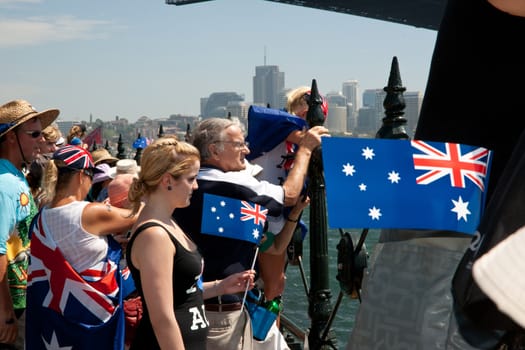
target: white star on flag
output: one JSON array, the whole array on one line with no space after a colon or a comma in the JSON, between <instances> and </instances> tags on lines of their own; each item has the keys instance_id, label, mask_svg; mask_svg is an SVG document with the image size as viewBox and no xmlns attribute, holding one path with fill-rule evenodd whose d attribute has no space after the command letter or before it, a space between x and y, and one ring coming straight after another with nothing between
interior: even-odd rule
<instances>
[{"instance_id":1,"label":"white star on flag","mask_svg":"<svg viewBox=\"0 0 525 350\"><path fill-rule=\"evenodd\" d=\"M354 166L348 163L343 165L343 172L344 172L346 176L353 176L354 172L355 174L355 170Z\"/></svg>"},{"instance_id":2,"label":"white star on flag","mask_svg":"<svg viewBox=\"0 0 525 350\"><path fill-rule=\"evenodd\" d=\"M364 149L361 150L363 151L362 156L366 159L373 159L373 158L375 155L374 150L370 148L368 146Z\"/></svg>"},{"instance_id":3,"label":"white star on flag","mask_svg":"<svg viewBox=\"0 0 525 350\"><path fill-rule=\"evenodd\" d=\"M66 346L62 347L59 345L57 337L55 332L53 332L52 336L51 341L48 345L44 338L43 340L46 347L46 350L71 350L72 348L72 346Z\"/></svg>"},{"instance_id":4,"label":"white star on flag","mask_svg":"<svg viewBox=\"0 0 525 350\"><path fill-rule=\"evenodd\" d=\"M368 214L372 219L373 220L379 220L379 217L382 216L382 215L379 208L377 208L374 206L373 208L369 209L369 214Z\"/></svg>"},{"instance_id":5,"label":"white star on flag","mask_svg":"<svg viewBox=\"0 0 525 350\"><path fill-rule=\"evenodd\" d=\"M471 213L468 208L468 206L469 202L463 202L462 198L460 195L457 201L452 199L453 205L454 203L454 208L450 211L457 213L457 220L464 219L465 222L467 222L467 215L471 214Z\"/></svg>"},{"instance_id":6,"label":"white star on flag","mask_svg":"<svg viewBox=\"0 0 525 350\"><path fill-rule=\"evenodd\" d=\"M392 171L388 173L388 180L392 182L390 183L399 183L399 182L401 178L397 172L393 171Z\"/></svg>"}]
</instances>

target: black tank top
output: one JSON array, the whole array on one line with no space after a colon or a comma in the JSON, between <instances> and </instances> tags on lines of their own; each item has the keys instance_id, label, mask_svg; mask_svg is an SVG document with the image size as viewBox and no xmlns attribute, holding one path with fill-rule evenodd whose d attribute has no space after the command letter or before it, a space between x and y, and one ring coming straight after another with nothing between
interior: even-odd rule
<instances>
[{"instance_id":1,"label":"black tank top","mask_svg":"<svg viewBox=\"0 0 525 350\"><path fill-rule=\"evenodd\" d=\"M143 316L138 327L135 337L129 350L148 349L160 349L159 345L152 327L147 306L144 297L140 272L133 264L131 257L131 251L136 237L144 230L153 226L160 226L167 232L176 249L176 253L174 257L173 276L174 311L183 339L186 349L205 349L209 323L205 317L203 299L202 276L203 262L201 255L197 252L187 251L167 230L164 226L153 222L149 222L138 227L129 242L126 249L126 259L139 294L143 301ZM158 267L162 268L163 264L159 261Z\"/></svg>"}]
</instances>

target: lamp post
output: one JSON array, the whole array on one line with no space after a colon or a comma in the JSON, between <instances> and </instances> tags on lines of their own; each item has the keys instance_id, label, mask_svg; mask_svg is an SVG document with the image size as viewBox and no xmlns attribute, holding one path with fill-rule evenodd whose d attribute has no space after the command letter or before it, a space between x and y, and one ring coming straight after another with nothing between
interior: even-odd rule
<instances>
[{"instance_id":1,"label":"lamp post","mask_svg":"<svg viewBox=\"0 0 525 350\"><path fill-rule=\"evenodd\" d=\"M309 301L308 313L311 319L311 326L308 336L309 348L313 350L322 349L336 349L335 334L330 330L325 330L332 311L331 300L331 291L329 285L329 267L327 233L326 194L322 162L321 146L312 152L312 154L308 170L308 194L310 198L310 263L311 285L308 297ZM324 124L324 116L321 106L323 102L322 98L318 91L316 80L313 79L308 103L309 107L308 113L306 118L310 128ZM321 336L327 334L326 340Z\"/></svg>"}]
</instances>

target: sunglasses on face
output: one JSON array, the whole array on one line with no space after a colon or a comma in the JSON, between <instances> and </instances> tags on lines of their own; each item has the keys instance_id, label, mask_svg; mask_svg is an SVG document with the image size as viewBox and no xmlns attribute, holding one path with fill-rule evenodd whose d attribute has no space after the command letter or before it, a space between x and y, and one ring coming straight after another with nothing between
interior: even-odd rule
<instances>
[{"instance_id":1,"label":"sunglasses on face","mask_svg":"<svg viewBox=\"0 0 525 350\"><path fill-rule=\"evenodd\" d=\"M41 137L42 135L42 131L38 130L22 130L22 132L26 134L31 136L31 138L35 139Z\"/></svg>"}]
</instances>

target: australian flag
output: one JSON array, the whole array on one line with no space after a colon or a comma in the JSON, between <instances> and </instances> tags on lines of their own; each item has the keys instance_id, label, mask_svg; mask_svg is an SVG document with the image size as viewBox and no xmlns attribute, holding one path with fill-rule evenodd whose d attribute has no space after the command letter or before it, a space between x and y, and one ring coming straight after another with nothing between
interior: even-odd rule
<instances>
[{"instance_id":1,"label":"australian flag","mask_svg":"<svg viewBox=\"0 0 525 350\"><path fill-rule=\"evenodd\" d=\"M31 244L31 262L29 268L26 317L26 348L38 350L51 349L76 349L119 350L124 349L124 321L122 305L121 280L118 264L120 257L120 248L117 242L109 237L108 259L80 272L75 271L65 259L53 239L46 231L40 214L33 221Z\"/></svg>"},{"instance_id":2,"label":"australian flag","mask_svg":"<svg viewBox=\"0 0 525 350\"><path fill-rule=\"evenodd\" d=\"M202 222L201 229L202 233L229 238L246 241L258 244L262 236L268 210L261 205L246 201L204 193Z\"/></svg>"},{"instance_id":3,"label":"australian flag","mask_svg":"<svg viewBox=\"0 0 525 350\"><path fill-rule=\"evenodd\" d=\"M305 120L281 110L252 105L249 109L248 114L248 132L246 141L249 143L250 153L245 157L249 160L254 159L271 150L286 139L291 132L297 130L301 130L307 127Z\"/></svg>"},{"instance_id":4,"label":"australian flag","mask_svg":"<svg viewBox=\"0 0 525 350\"><path fill-rule=\"evenodd\" d=\"M328 218L330 228L391 228L447 230L473 234L476 230L481 218L488 181L491 156L491 151L484 148L453 143L428 142L417 140L401 140L342 138L323 138L322 147L323 161L326 183Z\"/></svg>"}]
</instances>

